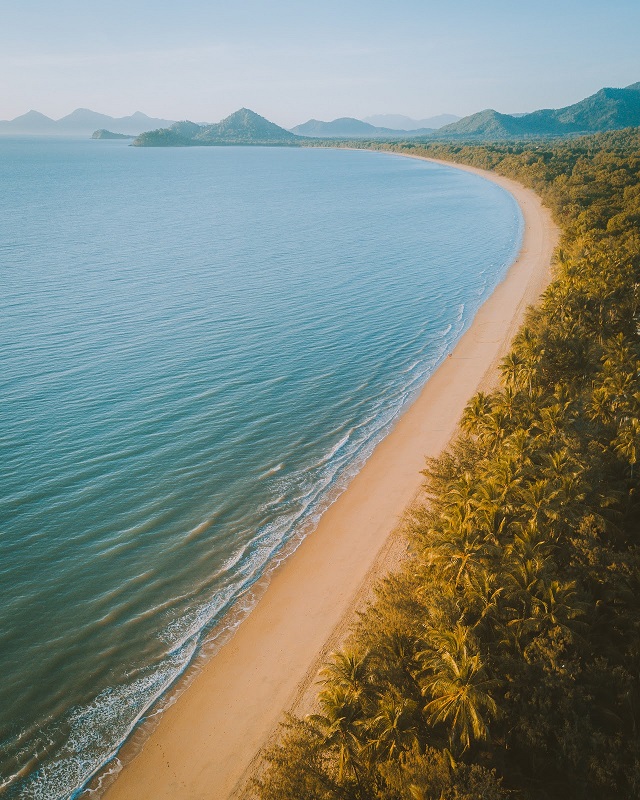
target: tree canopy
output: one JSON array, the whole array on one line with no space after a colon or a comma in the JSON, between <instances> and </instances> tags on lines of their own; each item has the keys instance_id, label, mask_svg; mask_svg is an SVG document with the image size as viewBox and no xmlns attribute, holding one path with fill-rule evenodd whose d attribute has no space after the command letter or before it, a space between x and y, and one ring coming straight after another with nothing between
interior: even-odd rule
<instances>
[{"instance_id":1,"label":"tree canopy","mask_svg":"<svg viewBox=\"0 0 640 800\"><path fill-rule=\"evenodd\" d=\"M254 792L263 800L478 800L640 797L640 514L637 460L640 452L640 341L638 323L640 276L640 129L628 130L553 143L492 144L483 146L370 144L379 149L446 159L494 170L536 190L562 228L555 278L517 336L502 366L502 382L493 392L476 395L468 404L457 440L424 470L429 502L414 513L407 530L411 553L401 569L378 585L376 599L360 616L343 651L334 654L322 672L317 714L285 722L280 742L269 750Z\"/></svg>"}]
</instances>

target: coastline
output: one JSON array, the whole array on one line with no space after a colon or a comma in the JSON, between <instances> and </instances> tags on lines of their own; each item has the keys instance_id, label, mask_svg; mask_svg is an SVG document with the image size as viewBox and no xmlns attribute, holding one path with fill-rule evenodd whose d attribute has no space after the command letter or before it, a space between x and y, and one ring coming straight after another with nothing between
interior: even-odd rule
<instances>
[{"instance_id":1,"label":"coastline","mask_svg":"<svg viewBox=\"0 0 640 800\"><path fill-rule=\"evenodd\" d=\"M372 583L402 556L402 542L395 534L405 511L420 496L425 456L435 456L450 442L467 401L477 390L492 387L498 374L498 365L523 319L526 307L536 300L549 281L551 259L559 234L536 194L513 181L478 169L443 161L426 160L475 173L502 186L517 199L526 224L521 251L502 282L480 308L467 332L433 375L345 491L324 514L316 529L274 573L267 591L227 644L205 665L179 700L164 711L154 731L104 795L109 800L159 798L220 800L239 796L263 746L273 735L284 711L305 708L315 693L314 681L319 662L339 643L354 612L370 590Z\"/></svg>"}]
</instances>

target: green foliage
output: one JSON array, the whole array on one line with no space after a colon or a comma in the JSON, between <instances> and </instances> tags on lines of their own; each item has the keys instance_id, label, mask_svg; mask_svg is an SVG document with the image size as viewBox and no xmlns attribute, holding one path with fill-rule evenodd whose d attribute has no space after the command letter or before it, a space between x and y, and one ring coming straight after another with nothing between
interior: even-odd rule
<instances>
[{"instance_id":1,"label":"green foliage","mask_svg":"<svg viewBox=\"0 0 640 800\"><path fill-rule=\"evenodd\" d=\"M299 143L299 137L267 120L249 109L242 108L216 124L201 126L189 121L175 123L169 127L143 133L134 140L133 146L170 146L235 145L295 145Z\"/></svg>"},{"instance_id":2,"label":"green foliage","mask_svg":"<svg viewBox=\"0 0 640 800\"><path fill-rule=\"evenodd\" d=\"M376 601L362 613L346 650L336 654L322 671L318 713L306 720L290 721L282 743L270 751L258 792L261 799L346 798L380 800L476 800L582 798L640 798L640 512L637 463L640 452L640 339L638 331L640 272L640 130L628 130L549 145L423 146L376 145L383 149L454 160L498 171L534 188L553 211L564 232L557 258L556 278L517 335L502 365L502 385L491 393L477 394L466 407L460 438L425 470L429 504L416 511L407 529L411 555L402 569L379 584Z\"/></svg>"}]
</instances>

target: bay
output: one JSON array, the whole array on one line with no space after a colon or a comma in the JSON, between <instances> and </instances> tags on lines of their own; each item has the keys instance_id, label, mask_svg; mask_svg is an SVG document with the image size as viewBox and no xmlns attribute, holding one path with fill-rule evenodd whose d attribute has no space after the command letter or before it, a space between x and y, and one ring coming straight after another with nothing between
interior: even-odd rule
<instances>
[{"instance_id":1,"label":"bay","mask_svg":"<svg viewBox=\"0 0 640 800\"><path fill-rule=\"evenodd\" d=\"M0 783L9 798L74 797L206 648L253 605L252 588L312 527L452 347L516 256L522 237L522 218L513 198L494 184L459 170L382 153L298 148L131 148L124 142L33 138L0 140L0 382L2 394L0 413L0 675Z\"/></svg>"}]
</instances>

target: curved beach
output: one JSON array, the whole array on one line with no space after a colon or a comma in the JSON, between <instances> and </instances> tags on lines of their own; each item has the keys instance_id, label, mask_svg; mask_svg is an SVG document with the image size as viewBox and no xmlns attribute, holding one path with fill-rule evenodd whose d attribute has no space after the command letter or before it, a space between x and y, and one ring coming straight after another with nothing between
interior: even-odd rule
<instances>
[{"instance_id":1,"label":"curved beach","mask_svg":"<svg viewBox=\"0 0 640 800\"><path fill-rule=\"evenodd\" d=\"M284 711L304 708L314 690L313 683L319 661L340 639L354 611L377 578L401 556L402 543L394 535L405 512L420 496L425 457L438 455L454 435L464 407L474 392L495 384L499 364L523 319L527 307L536 300L549 282L552 256L559 232L535 193L508 179L469 167L459 167L494 181L515 196L524 216L525 228L521 252L505 278L477 314L472 325L350 485L323 516L317 528L273 575L268 589L230 641L209 661L176 703L165 710L156 728L106 793L107 800L198 800L240 797L262 747L273 735ZM128 745L122 755L126 762Z\"/></svg>"}]
</instances>

